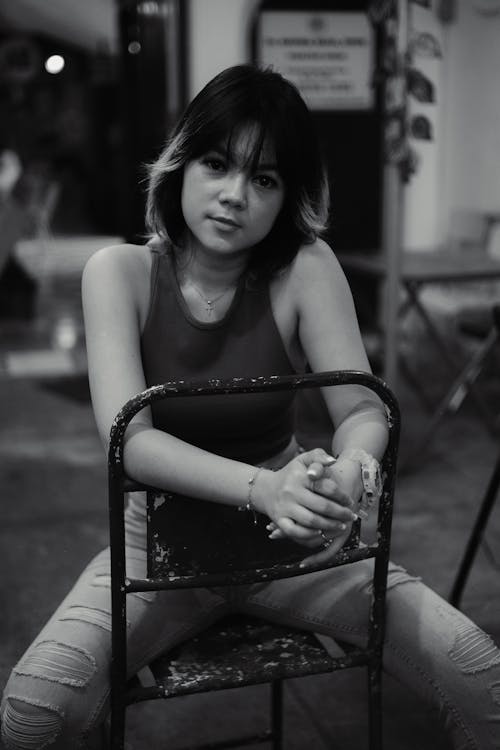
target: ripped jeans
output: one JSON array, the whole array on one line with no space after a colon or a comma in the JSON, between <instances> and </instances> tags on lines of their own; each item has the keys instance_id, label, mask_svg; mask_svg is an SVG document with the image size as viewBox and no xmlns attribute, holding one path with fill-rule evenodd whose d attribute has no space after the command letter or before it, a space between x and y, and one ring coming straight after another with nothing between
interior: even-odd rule
<instances>
[{"instance_id":1,"label":"ripped jeans","mask_svg":"<svg viewBox=\"0 0 500 750\"><path fill-rule=\"evenodd\" d=\"M105 549L89 564L79 580L15 668L7 684L2 703L2 737L7 750L40 750L50 745L53 750L65 750L69 747L91 750L101 749L99 728L104 724L108 711L111 638L109 552ZM500 652L489 636L423 584L393 564L389 568L384 669L416 693L443 719L452 743L457 750L500 750ZM326 636L358 644L366 643L372 559L343 567L273 582L226 588L137 593L127 596L128 664L132 675L158 654L189 637L226 614L239 611L282 623L303 627ZM138 499L131 502L126 512L127 572L130 577L145 577L144 506Z\"/></svg>"},{"instance_id":2,"label":"ripped jeans","mask_svg":"<svg viewBox=\"0 0 500 750\"><path fill-rule=\"evenodd\" d=\"M106 550L92 561L81 578L14 670L5 690L2 731L7 749L39 750L49 745L55 749L99 747L95 731L105 719L107 712L110 642L109 558ZM443 716L454 746L463 750L491 750L500 748L500 652L486 634L420 582L392 564L389 576L387 630L384 657L385 670L415 691ZM242 611L283 623L304 626L316 632L356 643L364 642L369 600L370 560L348 566L280 581L223 589L132 594L128 598L129 665L131 674L150 661L156 654L196 633L209 623L230 612ZM143 576L146 556L140 550L131 549L128 574Z\"/></svg>"}]
</instances>

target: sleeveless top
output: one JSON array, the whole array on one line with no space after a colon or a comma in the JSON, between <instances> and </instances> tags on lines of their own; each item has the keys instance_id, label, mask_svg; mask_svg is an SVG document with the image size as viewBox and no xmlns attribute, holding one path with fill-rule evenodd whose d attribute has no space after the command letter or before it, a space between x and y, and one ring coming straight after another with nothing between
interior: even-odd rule
<instances>
[{"instance_id":1,"label":"sleeveless top","mask_svg":"<svg viewBox=\"0 0 500 750\"><path fill-rule=\"evenodd\" d=\"M192 381L293 374L294 370L286 352L272 312L268 284L250 285L244 276L240 279L232 302L224 317L216 322L202 322L193 317L182 295L176 275L172 249L167 245L149 247L153 255L151 278L150 306L141 339L141 352L147 387L175 380ZM152 405L153 423L155 427L208 451L230 458L255 464L281 452L292 439L294 424L294 392L187 397L167 399Z\"/></svg>"}]
</instances>

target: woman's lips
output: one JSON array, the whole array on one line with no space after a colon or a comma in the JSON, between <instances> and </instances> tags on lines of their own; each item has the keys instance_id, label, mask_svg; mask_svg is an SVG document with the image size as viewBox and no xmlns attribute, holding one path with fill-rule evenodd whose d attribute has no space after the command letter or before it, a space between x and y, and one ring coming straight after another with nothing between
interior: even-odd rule
<instances>
[{"instance_id":1,"label":"woman's lips","mask_svg":"<svg viewBox=\"0 0 500 750\"><path fill-rule=\"evenodd\" d=\"M228 228L234 228L232 229L240 228L241 225L233 219L228 217L220 216L212 216L211 219L218 224L219 224Z\"/></svg>"}]
</instances>

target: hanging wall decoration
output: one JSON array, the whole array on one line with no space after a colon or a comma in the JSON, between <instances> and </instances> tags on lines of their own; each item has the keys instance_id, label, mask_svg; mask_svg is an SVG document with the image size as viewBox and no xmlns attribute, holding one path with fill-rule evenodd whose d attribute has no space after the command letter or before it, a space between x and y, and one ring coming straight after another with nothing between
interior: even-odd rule
<instances>
[{"instance_id":1,"label":"hanging wall decoration","mask_svg":"<svg viewBox=\"0 0 500 750\"><path fill-rule=\"evenodd\" d=\"M412 28L410 7L412 3L430 10L432 6L431 0L409 0L407 4L408 12L402 21L399 0L374 0L371 4L369 14L372 21L380 29L383 47L382 63L375 73L375 84L383 86L385 109L385 157L387 162L399 165L402 182L408 182L419 166L419 156L411 144L411 139L422 141L430 141L434 139L432 122L429 117L422 113L408 114L408 95L422 105L435 104L437 99L435 84L417 67L419 58L442 59L442 52L438 39L430 32ZM403 30L409 38L405 51L398 50L398 39ZM399 25L404 22L409 27L402 30Z\"/></svg>"},{"instance_id":2,"label":"hanging wall decoration","mask_svg":"<svg viewBox=\"0 0 500 750\"><path fill-rule=\"evenodd\" d=\"M406 184L418 168L418 157L415 151L410 145L408 138L407 107L407 55L401 53L399 49L400 18L397 0L373 0L368 13L372 22L378 26L382 42L381 64L375 72L375 85L381 86L384 93L384 154L386 163L396 165L399 169L402 181Z\"/></svg>"},{"instance_id":3,"label":"hanging wall decoration","mask_svg":"<svg viewBox=\"0 0 500 750\"><path fill-rule=\"evenodd\" d=\"M410 133L415 139L420 140L432 141L433 139L432 126L428 118L423 115L416 115L411 118L410 127Z\"/></svg>"},{"instance_id":4,"label":"hanging wall decoration","mask_svg":"<svg viewBox=\"0 0 500 750\"><path fill-rule=\"evenodd\" d=\"M408 91L415 99L421 103L435 103L435 89L433 83L422 73L418 70L414 68L409 68L407 73Z\"/></svg>"},{"instance_id":5,"label":"hanging wall decoration","mask_svg":"<svg viewBox=\"0 0 500 750\"><path fill-rule=\"evenodd\" d=\"M442 52L438 41L434 35L428 32L413 31L409 45L409 51L412 56L421 57L438 58L442 58Z\"/></svg>"}]
</instances>

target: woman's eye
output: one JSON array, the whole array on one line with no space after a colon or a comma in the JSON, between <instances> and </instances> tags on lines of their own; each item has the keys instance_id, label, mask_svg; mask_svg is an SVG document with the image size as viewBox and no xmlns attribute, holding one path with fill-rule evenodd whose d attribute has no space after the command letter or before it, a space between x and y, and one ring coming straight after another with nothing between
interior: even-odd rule
<instances>
[{"instance_id":1,"label":"woman's eye","mask_svg":"<svg viewBox=\"0 0 500 750\"><path fill-rule=\"evenodd\" d=\"M255 180L260 187L267 188L271 188L277 186L277 180L269 175L262 174L255 177Z\"/></svg>"},{"instance_id":2,"label":"woman's eye","mask_svg":"<svg viewBox=\"0 0 500 750\"><path fill-rule=\"evenodd\" d=\"M204 159L204 164L212 171L218 172L223 171L225 167L223 161L217 158L209 157Z\"/></svg>"}]
</instances>

